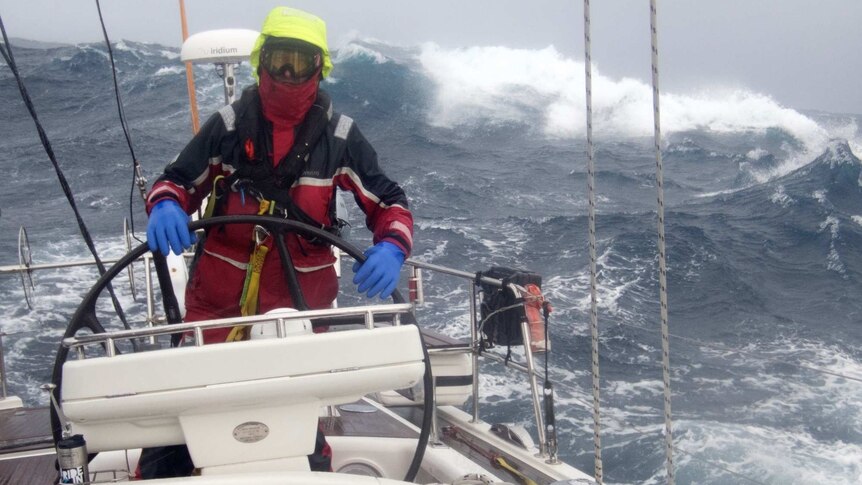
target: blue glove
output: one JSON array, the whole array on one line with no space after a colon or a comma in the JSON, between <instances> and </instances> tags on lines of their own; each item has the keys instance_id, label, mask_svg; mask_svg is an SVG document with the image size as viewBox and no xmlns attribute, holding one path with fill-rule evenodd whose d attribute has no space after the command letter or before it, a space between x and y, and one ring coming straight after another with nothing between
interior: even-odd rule
<instances>
[{"instance_id":1,"label":"blue glove","mask_svg":"<svg viewBox=\"0 0 862 485\"><path fill-rule=\"evenodd\" d=\"M367 291L367 295L370 299L379 293L382 300L390 297L397 285L399 279L400 269L406 256L399 247L394 244L387 242L381 242L365 251L366 261L362 263L356 262L353 267L354 274L353 283L358 285L358 290L361 294Z\"/></svg>"},{"instance_id":2,"label":"blue glove","mask_svg":"<svg viewBox=\"0 0 862 485\"><path fill-rule=\"evenodd\" d=\"M178 255L182 253L183 249L189 248L195 239L188 229L189 217L176 201L172 199L164 199L156 204L151 211L147 229L147 240L150 250L154 252L158 251L167 256L171 250Z\"/></svg>"}]
</instances>

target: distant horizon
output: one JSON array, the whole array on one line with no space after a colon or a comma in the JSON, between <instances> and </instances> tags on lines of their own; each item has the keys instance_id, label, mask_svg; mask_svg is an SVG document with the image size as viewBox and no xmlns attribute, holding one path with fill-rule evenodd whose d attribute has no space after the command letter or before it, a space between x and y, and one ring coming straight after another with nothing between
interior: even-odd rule
<instances>
[{"instance_id":1,"label":"distant horizon","mask_svg":"<svg viewBox=\"0 0 862 485\"><path fill-rule=\"evenodd\" d=\"M104 39L98 39L93 41L65 42L49 41L10 36L9 39L11 44L15 47L37 49L46 49L68 47L74 47L80 45L93 44L104 45ZM783 105L784 107L798 112L802 114L823 114L841 116L845 116L862 117L862 108L859 113L847 111L831 111L827 109L819 108L808 108ZM129 42L147 45L153 45L176 50L178 53L182 45L168 45L157 42L153 42L122 38L116 39L111 38L111 42L113 46L120 42ZM368 38L364 38L358 37L346 42L344 45L336 46L330 46L332 50L337 52L339 48L351 42L382 43L388 45L394 45L378 39ZM663 95L674 94L667 89L663 89ZM416 47L411 45L397 46L398 47ZM0 39L0 45L4 44ZM769 92L764 95L770 96ZM5 63L0 65L5 67Z\"/></svg>"},{"instance_id":2,"label":"distant horizon","mask_svg":"<svg viewBox=\"0 0 862 485\"><path fill-rule=\"evenodd\" d=\"M862 89L857 88L862 75L857 46L862 45L862 3L858 0L822 0L813 5L806 0L724 0L720 2L692 2L688 0L662 0L658 6L659 65L662 90L692 96L705 90L738 88L768 94L783 106L834 113L862 113ZM446 49L496 46L537 51L552 45L567 59L584 60L583 3L563 0L535 0L528 6L516 0L443 0L421 3L386 0L347 2L336 0L246 0L239 9L231 0L185 0L189 33L222 28L259 29L265 15L275 6L285 4L316 14L326 22L330 45L338 46L353 38L376 39L397 46L416 46L430 41ZM617 79L632 78L647 83L651 82L649 1L605 0L591 3L592 62L603 74ZM0 0L0 13L9 36L37 41L74 44L102 42L102 31L94 0L30 0L26 1ZM145 2L103 1L101 8L109 38L180 48L182 35L178 0L149 0Z\"/></svg>"}]
</instances>

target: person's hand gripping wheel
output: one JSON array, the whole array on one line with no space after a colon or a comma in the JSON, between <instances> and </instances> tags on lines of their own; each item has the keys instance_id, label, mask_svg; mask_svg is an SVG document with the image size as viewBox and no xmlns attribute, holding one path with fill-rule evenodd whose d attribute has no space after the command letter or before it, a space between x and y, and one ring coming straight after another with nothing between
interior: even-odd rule
<instances>
[{"instance_id":1,"label":"person's hand gripping wheel","mask_svg":"<svg viewBox=\"0 0 862 485\"><path fill-rule=\"evenodd\" d=\"M194 237L188 229L189 217L176 201L171 199L166 199L157 203L151 211L147 229L147 240L150 251L159 252L166 256L172 251L178 255L182 254L183 250L189 248L194 241Z\"/></svg>"},{"instance_id":2,"label":"person's hand gripping wheel","mask_svg":"<svg viewBox=\"0 0 862 485\"><path fill-rule=\"evenodd\" d=\"M385 299L391 296L397 285L399 278L400 270L406 255L394 244L387 242L381 242L363 252L367 259L364 263L354 263L353 270L355 274L353 282L358 285L358 292L365 293L371 298L379 294L381 299Z\"/></svg>"}]
</instances>

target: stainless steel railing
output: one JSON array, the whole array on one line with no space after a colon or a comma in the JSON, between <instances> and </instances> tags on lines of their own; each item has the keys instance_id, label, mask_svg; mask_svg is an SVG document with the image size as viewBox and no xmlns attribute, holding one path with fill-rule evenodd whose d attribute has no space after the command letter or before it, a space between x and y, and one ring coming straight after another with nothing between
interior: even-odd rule
<instances>
[{"instance_id":1,"label":"stainless steel railing","mask_svg":"<svg viewBox=\"0 0 862 485\"><path fill-rule=\"evenodd\" d=\"M366 328L375 328L375 316L392 315L392 325L400 325L400 316L413 310L412 304L390 304L382 305L336 308L300 311L278 314L268 314L220 319L169 325L162 325L145 328L84 335L64 339L62 343L66 348L78 351L78 356L83 357L83 348L92 345L104 345L108 356L114 356L114 344L120 340L154 337L191 332L194 346L203 346L203 331L211 329L238 326L248 326L264 322L276 322L276 338L282 338L287 335L286 322L308 319L313 320L340 317L363 317Z\"/></svg>"},{"instance_id":2,"label":"stainless steel railing","mask_svg":"<svg viewBox=\"0 0 862 485\"><path fill-rule=\"evenodd\" d=\"M479 390L478 379L480 363L480 347L479 323L477 319L476 303L478 299L477 284L479 282L503 288L503 281L485 276L477 277L476 273L471 273L442 266L408 259L405 263L410 266L424 269L464 279L471 282L471 288L469 304L471 335L470 349L472 354L473 372L473 385L471 402L473 411L472 422L477 422L479 418ZM549 442L546 435L542 410L541 394L537 379L541 377L536 369L530 345L530 334L526 327L526 323L522 323L522 330L525 352L525 360L524 364L517 363L490 352L482 352L481 356L500 362L509 367L526 374L530 384L534 418L536 422L539 446L541 456L548 458L556 457L557 449L550 449Z\"/></svg>"}]
</instances>

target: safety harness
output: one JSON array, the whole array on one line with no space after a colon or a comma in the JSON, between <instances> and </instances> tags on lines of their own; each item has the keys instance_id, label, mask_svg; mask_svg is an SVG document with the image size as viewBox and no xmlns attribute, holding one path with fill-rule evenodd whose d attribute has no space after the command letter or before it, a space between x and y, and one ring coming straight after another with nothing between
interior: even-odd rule
<instances>
[{"instance_id":1,"label":"safety harness","mask_svg":"<svg viewBox=\"0 0 862 485\"><path fill-rule=\"evenodd\" d=\"M234 172L226 177L217 177L213 187L213 195L210 199L205 216L210 216L218 212L228 190L239 192L244 201L246 194L260 201L266 200L270 201L269 213L301 222L335 233L333 228L320 223L303 211L290 197L289 190L302 174L311 153L330 123L331 111L331 101L325 91L319 91L317 99L310 109L301 125L290 150L276 165L271 162L273 152L270 126L260 126L267 123L260 114L259 94L252 92L253 99L245 100L239 112L234 115L232 105L230 117L237 118L237 133L239 142L235 151L238 163ZM334 204L330 204L330 220L335 221Z\"/></svg>"},{"instance_id":2,"label":"safety harness","mask_svg":"<svg viewBox=\"0 0 862 485\"><path fill-rule=\"evenodd\" d=\"M246 274L240 299L240 312L242 316L256 315L258 311L258 301L260 285L260 277L265 259L269 251L272 240L272 234L261 226L256 225L253 232L254 246L246 270ZM251 329L247 326L239 325L232 328L226 339L227 342L247 340ZM262 203L259 213L260 216L265 212L266 208Z\"/></svg>"},{"instance_id":3,"label":"safety harness","mask_svg":"<svg viewBox=\"0 0 862 485\"><path fill-rule=\"evenodd\" d=\"M254 198L259 204L258 215L276 216L301 222L338 236L346 222L336 217L334 201L330 203L329 212L332 225L323 224L309 215L296 204L289 194L289 190L303 172L311 151L326 130L329 123L329 97L321 91L316 102L309 111L300 127L293 146L287 155L275 166L270 162L272 150L269 130L258 131L260 119L254 102L241 116L238 133L240 137L242 153L239 158L243 160L229 176L217 176L213 182L213 187L203 217L208 218L221 213L229 192L238 192L244 205L246 197ZM267 255L272 247L273 235L260 225L254 227L252 238L254 246L250 256L240 302L241 316L257 315L261 271ZM248 326L235 326L230 333L226 341L244 340L248 338ZM254 139L265 142L266 154L262 156L256 153ZM316 239L308 239L311 244L324 244Z\"/></svg>"}]
</instances>

